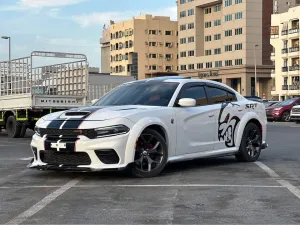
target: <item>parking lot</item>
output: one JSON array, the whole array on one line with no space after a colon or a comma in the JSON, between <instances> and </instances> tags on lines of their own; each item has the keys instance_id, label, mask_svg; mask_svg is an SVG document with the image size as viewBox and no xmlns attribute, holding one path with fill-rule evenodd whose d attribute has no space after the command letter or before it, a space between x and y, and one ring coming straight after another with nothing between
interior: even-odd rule
<instances>
[{"instance_id":1,"label":"parking lot","mask_svg":"<svg viewBox=\"0 0 300 225\"><path fill-rule=\"evenodd\" d=\"M216 159L205 159L185 162L168 165L162 174L158 177L147 179L141 179L133 178L124 172L86 173L55 172L31 170L26 167L32 156L29 145L30 141L30 133L26 138L13 140L6 137L3 131L0 136L0 224L172 224L200 224L300 224L300 126L293 123L268 123L268 138L269 148L262 153L258 163L238 163L234 157L228 157Z\"/></svg>"}]
</instances>

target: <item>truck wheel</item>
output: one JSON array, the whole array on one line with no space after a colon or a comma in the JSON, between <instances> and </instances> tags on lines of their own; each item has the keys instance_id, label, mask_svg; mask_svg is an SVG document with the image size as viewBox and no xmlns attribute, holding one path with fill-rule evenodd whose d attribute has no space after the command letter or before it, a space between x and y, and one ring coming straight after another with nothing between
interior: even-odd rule
<instances>
[{"instance_id":1,"label":"truck wheel","mask_svg":"<svg viewBox=\"0 0 300 225\"><path fill-rule=\"evenodd\" d=\"M6 123L6 130L8 134L8 136L12 138L16 138L20 137L21 129L21 127L16 120L14 116L9 116Z\"/></svg>"},{"instance_id":2,"label":"truck wheel","mask_svg":"<svg viewBox=\"0 0 300 225\"><path fill-rule=\"evenodd\" d=\"M295 120L296 125L297 124L300 124L300 120Z\"/></svg>"},{"instance_id":3,"label":"truck wheel","mask_svg":"<svg viewBox=\"0 0 300 225\"><path fill-rule=\"evenodd\" d=\"M20 136L20 138L24 138L24 137L26 133L27 128L25 124L24 123L21 127Z\"/></svg>"},{"instance_id":4,"label":"truck wheel","mask_svg":"<svg viewBox=\"0 0 300 225\"><path fill-rule=\"evenodd\" d=\"M256 124L252 123L249 123L245 128L243 134L239 150L239 152L235 155L237 160L241 162L252 162L256 161L259 157L261 152L262 138L262 134L259 128Z\"/></svg>"}]
</instances>

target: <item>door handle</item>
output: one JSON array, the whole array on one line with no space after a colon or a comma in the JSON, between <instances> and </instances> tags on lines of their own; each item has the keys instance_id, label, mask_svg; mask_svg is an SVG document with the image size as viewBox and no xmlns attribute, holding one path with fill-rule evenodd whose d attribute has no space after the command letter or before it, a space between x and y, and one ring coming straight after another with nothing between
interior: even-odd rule
<instances>
[{"instance_id":1,"label":"door handle","mask_svg":"<svg viewBox=\"0 0 300 225\"><path fill-rule=\"evenodd\" d=\"M242 108L238 108L239 113L240 112L244 110Z\"/></svg>"},{"instance_id":2,"label":"door handle","mask_svg":"<svg viewBox=\"0 0 300 225\"><path fill-rule=\"evenodd\" d=\"M210 114L209 116L210 118L215 116L213 115L215 114Z\"/></svg>"}]
</instances>

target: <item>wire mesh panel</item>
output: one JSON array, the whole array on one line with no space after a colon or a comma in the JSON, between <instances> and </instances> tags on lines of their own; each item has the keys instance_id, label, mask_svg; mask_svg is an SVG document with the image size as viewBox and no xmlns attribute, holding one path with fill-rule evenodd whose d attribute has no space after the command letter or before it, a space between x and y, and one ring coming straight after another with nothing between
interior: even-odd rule
<instances>
[{"instance_id":1,"label":"wire mesh panel","mask_svg":"<svg viewBox=\"0 0 300 225\"><path fill-rule=\"evenodd\" d=\"M92 85L94 84L89 84L88 87L88 102L90 102L95 99L98 99L102 97L109 92L121 84L98 84Z\"/></svg>"}]
</instances>

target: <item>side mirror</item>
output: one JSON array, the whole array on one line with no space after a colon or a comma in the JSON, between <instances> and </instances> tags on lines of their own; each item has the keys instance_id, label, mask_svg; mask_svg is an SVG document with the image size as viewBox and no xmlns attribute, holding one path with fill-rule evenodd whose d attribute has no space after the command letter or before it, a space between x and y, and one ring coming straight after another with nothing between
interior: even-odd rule
<instances>
[{"instance_id":1,"label":"side mirror","mask_svg":"<svg viewBox=\"0 0 300 225\"><path fill-rule=\"evenodd\" d=\"M99 99L95 99L91 101L92 105L94 105L98 100Z\"/></svg>"},{"instance_id":2,"label":"side mirror","mask_svg":"<svg viewBox=\"0 0 300 225\"><path fill-rule=\"evenodd\" d=\"M196 106L196 100L191 98L183 98L179 100L178 104L183 107L192 107Z\"/></svg>"}]
</instances>

